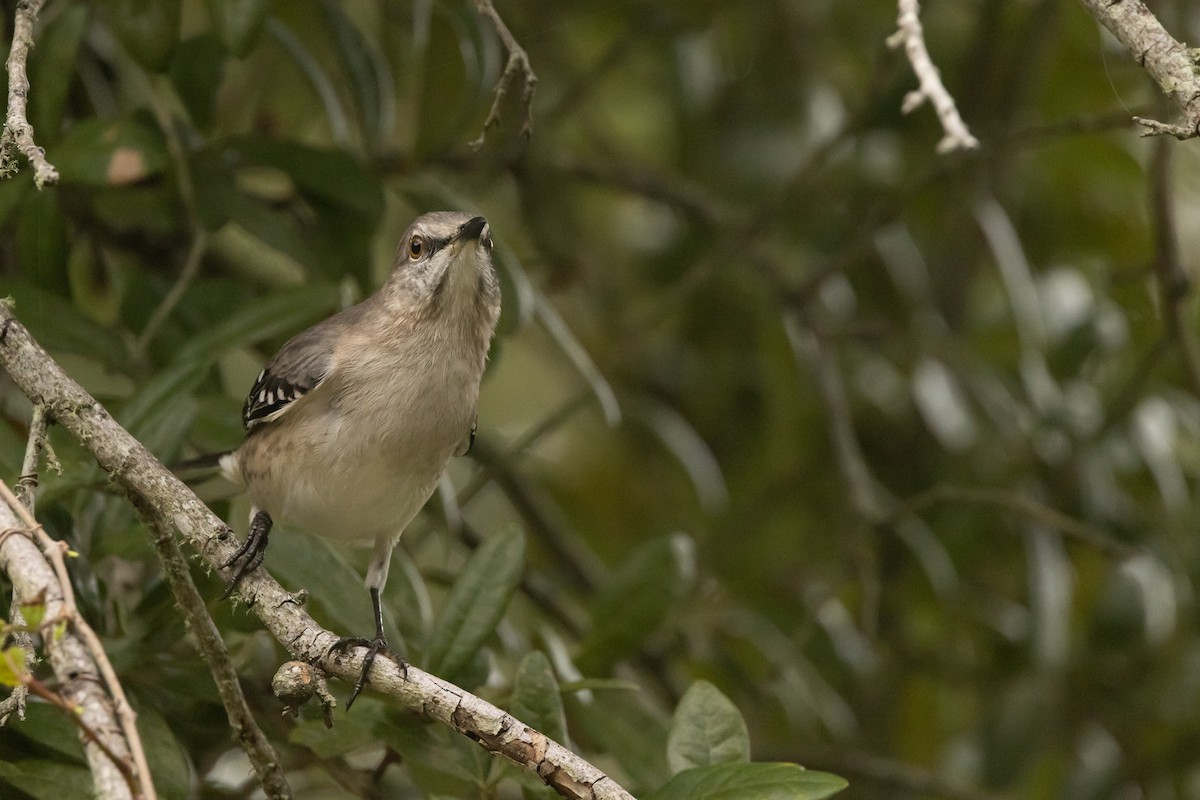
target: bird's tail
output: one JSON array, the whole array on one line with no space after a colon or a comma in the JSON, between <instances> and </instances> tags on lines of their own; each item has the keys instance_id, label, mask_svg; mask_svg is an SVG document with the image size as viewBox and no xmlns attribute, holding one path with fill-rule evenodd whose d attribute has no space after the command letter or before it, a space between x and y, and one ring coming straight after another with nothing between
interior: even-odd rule
<instances>
[{"instance_id":1,"label":"bird's tail","mask_svg":"<svg viewBox=\"0 0 1200 800\"><path fill-rule=\"evenodd\" d=\"M175 463L170 468L180 479L189 484L196 484L219 476L236 483L242 483L240 469L232 452L207 454Z\"/></svg>"}]
</instances>

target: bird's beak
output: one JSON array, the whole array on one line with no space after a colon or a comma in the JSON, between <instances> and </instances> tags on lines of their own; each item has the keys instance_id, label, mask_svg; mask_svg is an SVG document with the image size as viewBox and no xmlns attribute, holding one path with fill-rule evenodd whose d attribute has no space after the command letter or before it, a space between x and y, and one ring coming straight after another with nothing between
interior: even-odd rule
<instances>
[{"instance_id":1,"label":"bird's beak","mask_svg":"<svg viewBox=\"0 0 1200 800\"><path fill-rule=\"evenodd\" d=\"M471 219L460 227L459 231L454 238L457 241L468 241L474 239L479 239L486 244L490 243L489 230L487 220L481 216L476 216Z\"/></svg>"}]
</instances>

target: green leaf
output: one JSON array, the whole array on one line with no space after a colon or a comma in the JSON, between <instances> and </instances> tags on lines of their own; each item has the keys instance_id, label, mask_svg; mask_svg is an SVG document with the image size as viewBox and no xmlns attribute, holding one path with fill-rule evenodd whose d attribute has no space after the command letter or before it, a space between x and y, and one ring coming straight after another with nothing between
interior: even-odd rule
<instances>
[{"instance_id":1,"label":"green leaf","mask_svg":"<svg viewBox=\"0 0 1200 800\"><path fill-rule=\"evenodd\" d=\"M363 578L346 560L338 549L323 538L288 529L282 536L288 537L289 546L269 547L266 563L274 575L293 591L306 588L310 593L309 603L319 618L335 626L345 635L365 634L370 628L373 612L368 592L363 584ZM405 640L394 625L397 614L392 607L384 607L385 632L392 648L403 652Z\"/></svg>"},{"instance_id":2,"label":"green leaf","mask_svg":"<svg viewBox=\"0 0 1200 800\"><path fill-rule=\"evenodd\" d=\"M40 144L46 145L58 141L68 94L78 73L75 62L88 22L89 10L86 4L64 6L61 11L37 38L37 46L32 50L29 58L30 96L34 99L29 108L29 116ZM51 160L57 162L56 154L52 153Z\"/></svg>"},{"instance_id":3,"label":"green leaf","mask_svg":"<svg viewBox=\"0 0 1200 800\"><path fill-rule=\"evenodd\" d=\"M45 616L46 610L46 606L44 601L32 601L30 602L21 602L20 607L22 616L25 620L27 626L31 629L36 629L41 623Z\"/></svg>"},{"instance_id":4,"label":"green leaf","mask_svg":"<svg viewBox=\"0 0 1200 800\"><path fill-rule=\"evenodd\" d=\"M190 771L186 752L161 714L149 704L143 703L138 708L137 724L157 795L162 800L186 800L190 795Z\"/></svg>"},{"instance_id":5,"label":"green leaf","mask_svg":"<svg viewBox=\"0 0 1200 800\"><path fill-rule=\"evenodd\" d=\"M144 67L156 71L161 71L167 66L180 37L181 0L103 0L102 5L108 12L108 21L111 29L121 43L135 60Z\"/></svg>"},{"instance_id":6,"label":"green leaf","mask_svg":"<svg viewBox=\"0 0 1200 800\"><path fill-rule=\"evenodd\" d=\"M211 125L215 111L217 93L224 76L225 64L228 55L224 46L215 34L207 33L186 40L181 43L170 66L170 79L177 94L187 109L193 123L199 128L206 129Z\"/></svg>"},{"instance_id":7,"label":"green leaf","mask_svg":"<svg viewBox=\"0 0 1200 800\"><path fill-rule=\"evenodd\" d=\"M84 751L80 742L78 729L61 709L42 702L29 702L26 707L26 719L18 724L11 724L6 730L27 740L19 745L27 751L32 743L51 749L66 762L81 765L85 763Z\"/></svg>"},{"instance_id":8,"label":"green leaf","mask_svg":"<svg viewBox=\"0 0 1200 800\"><path fill-rule=\"evenodd\" d=\"M206 4L215 29L223 45L234 55L240 58L246 56L254 47L261 37L269 10L269 0L206 0Z\"/></svg>"},{"instance_id":9,"label":"green leaf","mask_svg":"<svg viewBox=\"0 0 1200 800\"><path fill-rule=\"evenodd\" d=\"M337 303L338 293L335 287L324 283L316 283L301 287L277 290L266 297L247 304L200 335L195 337L177 352L175 361L185 367L191 361L205 357L213 357L225 350L282 335L298 332L328 314Z\"/></svg>"},{"instance_id":10,"label":"green leaf","mask_svg":"<svg viewBox=\"0 0 1200 800\"><path fill-rule=\"evenodd\" d=\"M116 335L84 317L82 313L59 295L50 293L23 281L0 281L0 295L11 294L16 300L16 313L42 345L51 350L75 353L95 359L107 367L115 368L125 366L128 361L128 350ZM41 192L30 199L50 194Z\"/></svg>"},{"instance_id":11,"label":"green leaf","mask_svg":"<svg viewBox=\"0 0 1200 800\"><path fill-rule=\"evenodd\" d=\"M426 670L452 682L461 670L468 666L486 639L492 634L521 578L524 566L525 539L520 529L510 527L488 537L467 561L454 584L436 621L424 657Z\"/></svg>"},{"instance_id":12,"label":"green leaf","mask_svg":"<svg viewBox=\"0 0 1200 800\"><path fill-rule=\"evenodd\" d=\"M16 231L16 250L23 275L43 289L58 294L65 294L69 291L67 275L68 245L70 240L69 229L56 191L40 191L27 196L19 213Z\"/></svg>"},{"instance_id":13,"label":"green leaf","mask_svg":"<svg viewBox=\"0 0 1200 800\"><path fill-rule=\"evenodd\" d=\"M514 683L510 712L519 720L555 740L565 744L566 734L566 722L563 704L557 681L548 658L541 651L531 651L520 661Z\"/></svg>"},{"instance_id":14,"label":"green leaf","mask_svg":"<svg viewBox=\"0 0 1200 800\"><path fill-rule=\"evenodd\" d=\"M25 662L25 651L20 645L13 645L0 652L0 685L8 687L16 687L22 683L22 677L26 673Z\"/></svg>"},{"instance_id":15,"label":"green leaf","mask_svg":"<svg viewBox=\"0 0 1200 800\"><path fill-rule=\"evenodd\" d=\"M305 747L318 757L324 759L338 758L357 749L373 743L377 740L369 727L359 713L349 715L339 714L333 729L327 728L322 718L302 719L290 728L287 739L291 743ZM363 701L368 698L363 698L356 702L354 712L360 712L360 705L367 705Z\"/></svg>"},{"instance_id":16,"label":"green leaf","mask_svg":"<svg viewBox=\"0 0 1200 800\"><path fill-rule=\"evenodd\" d=\"M114 120L89 118L73 126L56 149L54 160L64 184L80 184L94 186L122 186L135 183L163 171L168 163L168 156L163 138L158 130L131 118Z\"/></svg>"},{"instance_id":17,"label":"green leaf","mask_svg":"<svg viewBox=\"0 0 1200 800\"><path fill-rule=\"evenodd\" d=\"M663 745L667 738L668 728L666 721L640 693L626 692L610 692L599 698L588 699L579 695L569 696L566 702L573 728L578 726L583 732L579 737L596 743L600 751L619 763L635 784L646 786L658 786L670 777Z\"/></svg>"},{"instance_id":18,"label":"green leaf","mask_svg":"<svg viewBox=\"0 0 1200 800\"><path fill-rule=\"evenodd\" d=\"M390 132L383 129L388 124L385 106L390 103L393 89L389 75L383 71L382 59L372 57L372 45L345 11L342 3L336 0L321 0L319 7L327 30L334 45L338 59L349 80L360 116L365 140L371 148Z\"/></svg>"},{"instance_id":19,"label":"green leaf","mask_svg":"<svg viewBox=\"0 0 1200 800\"><path fill-rule=\"evenodd\" d=\"M685 770L677 774L663 787L647 796L644 800L821 800L839 792L848 785L841 777L826 773L806 770L798 765L786 763L729 763Z\"/></svg>"},{"instance_id":20,"label":"green leaf","mask_svg":"<svg viewBox=\"0 0 1200 800\"><path fill-rule=\"evenodd\" d=\"M658 537L644 543L634 550L600 589L592 604L593 627L585 639L579 662L585 672L594 674L608 672L614 664L634 652L647 637L661 626L669 613L684 596L692 584L694 567L694 545L686 535L678 533Z\"/></svg>"},{"instance_id":21,"label":"green leaf","mask_svg":"<svg viewBox=\"0 0 1200 800\"><path fill-rule=\"evenodd\" d=\"M26 195L34 187L32 170L24 169L19 173L6 179L0 179L0 225L7 226L10 220L21 207Z\"/></svg>"},{"instance_id":22,"label":"green leaf","mask_svg":"<svg viewBox=\"0 0 1200 800\"><path fill-rule=\"evenodd\" d=\"M328 202L359 215L368 221L375 222L382 216L384 202L383 188L377 174L368 169L361 161L345 150L334 148L319 148L296 142L257 136L245 136L225 142L230 152L235 154L241 165L251 164L278 168L288 174L302 192L311 197Z\"/></svg>"},{"instance_id":23,"label":"green leaf","mask_svg":"<svg viewBox=\"0 0 1200 800\"><path fill-rule=\"evenodd\" d=\"M681 699L673 719L667 742L667 759L671 769L675 774L691 768L731 762L750 762L750 740L745 721L734 704L711 683L700 680L693 683Z\"/></svg>"},{"instance_id":24,"label":"green leaf","mask_svg":"<svg viewBox=\"0 0 1200 800\"><path fill-rule=\"evenodd\" d=\"M130 401L116 416L121 425L141 440L146 428L152 427L157 418L164 414L171 414L181 398L189 396L204 378L211 365L211 359L196 357L175 364L161 371L138 391Z\"/></svg>"},{"instance_id":25,"label":"green leaf","mask_svg":"<svg viewBox=\"0 0 1200 800\"><path fill-rule=\"evenodd\" d=\"M10 762L0 760L0 780L19 790L35 800L93 800L94 796L92 777L88 769L81 766L67 765L57 761L25 760Z\"/></svg>"}]
</instances>

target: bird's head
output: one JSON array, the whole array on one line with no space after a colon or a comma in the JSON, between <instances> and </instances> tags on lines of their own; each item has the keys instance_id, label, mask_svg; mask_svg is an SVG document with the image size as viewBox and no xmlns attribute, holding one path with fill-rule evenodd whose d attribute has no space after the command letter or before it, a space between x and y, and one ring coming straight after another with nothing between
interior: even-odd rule
<instances>
[{"instance_id":1,"label":"bird's head","mask_svg":"<svg viewBox=\"0 0 1200 800\"><path fill-rule=\"evenodd\" d=\"M492 242L488 223L483 217L461 212L430 212L416 219L409 227L400 241L392 274L384 291L387 301L405 314L413 314L416 319L456 319L477 321L487 325L489 337L499 315L500 301L499 281L492 262Z\"/></svg>"}]
</instances>

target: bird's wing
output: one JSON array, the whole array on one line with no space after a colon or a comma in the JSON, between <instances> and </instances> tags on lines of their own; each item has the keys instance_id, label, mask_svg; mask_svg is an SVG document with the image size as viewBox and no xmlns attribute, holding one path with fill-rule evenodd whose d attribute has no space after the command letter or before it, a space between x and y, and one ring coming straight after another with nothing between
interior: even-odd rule
<instances>
[{"instance_id":1,"label":"bird's wing","mask_svg":"<svg viewBox=\"0 0 1200 800\"><path fill-rule=\"evenodd\" d=\"M242 417L244 426L247 430L258 424L274 421L296 406L299 401L323 382L332 371L333 343L323 322L289 340L258 376L245 401Z\"/></svg>"}]
</instances>

